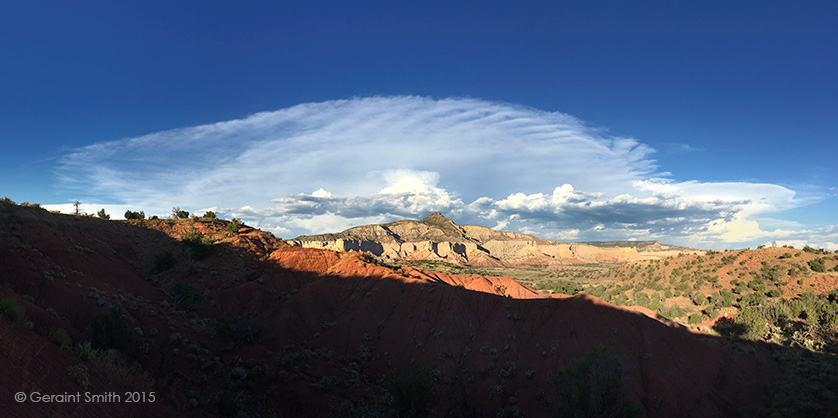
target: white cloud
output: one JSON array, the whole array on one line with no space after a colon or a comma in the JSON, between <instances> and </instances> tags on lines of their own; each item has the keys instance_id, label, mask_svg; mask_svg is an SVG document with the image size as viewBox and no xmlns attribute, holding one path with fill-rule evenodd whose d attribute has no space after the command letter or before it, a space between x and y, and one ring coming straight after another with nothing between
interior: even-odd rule
<instances>
[{"instance_id":1,"label":"white cloud","mask_svg":"<svg viewBox=\"0 0 838 418\"><path fill-rule=\"evenodd\" d=\"M705 246L776 236L786 230L762 231L758 219L802 204L793 191L779 185L736 182L675 181L659 171L651 148L631 138L611 137L569 115L474 99L434 99L418 97L373 97L305 104L235 120L150 134L140 137L95 144L72 151L61 160L58 170L61 186L86 193L85 200L110 202L115 207L165 214L173 207L214 209L221 216L243 218L247 223L289 236L304 233L332 232L357 224L421 217L438 210L462 223L486 225L564 239L662 239L670 242Z\"/></svg>"}]
</instances>

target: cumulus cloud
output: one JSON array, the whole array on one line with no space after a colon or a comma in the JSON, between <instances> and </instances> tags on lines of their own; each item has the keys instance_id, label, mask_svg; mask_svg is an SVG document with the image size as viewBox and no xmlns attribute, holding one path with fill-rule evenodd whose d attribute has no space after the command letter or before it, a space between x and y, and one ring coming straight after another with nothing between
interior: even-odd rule
<instances>
[{"instance_id":1,"label":"cumulus cloud","mask_svg":"<svg viewBox=\"0 0 838 418\"><path fill-rule=\"evenodd\" d=\"M85 198L153 213L167 213L171 207L214 208L223 216L234 216L285 236L336 231L354 225L421 217L438 210L457 221L531 233L553 239L654 239L701 246L760 239L782 231L765 232L759 227L758 217L802 204L793 191L775 184L678 182L659 170L651 148L632 138L614 137L567 114L475 99L435 99L419 97L373 97L305 104L225 122L160 132L138 137L95 144L72 151L61 160L57 170L61 186L86 192Z\"/></svg>"}]
</instances>

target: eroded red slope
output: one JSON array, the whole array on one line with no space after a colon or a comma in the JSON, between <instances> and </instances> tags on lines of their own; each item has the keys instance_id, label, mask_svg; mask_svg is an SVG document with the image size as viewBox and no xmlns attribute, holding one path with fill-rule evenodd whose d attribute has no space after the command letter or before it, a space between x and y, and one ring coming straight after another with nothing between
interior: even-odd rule
<instances>
[{"instance_id":1,"label":"eroded red slope","mask_svg":"<svg viewBox=\"0 0 838 418\"><path fill-rule=\"evenodd\" d=\"M397 413L387 380L417 364L429 370L439 398L433 409L435 415L496 416L500 410L517 410L527 416L545 416L556 402L550 378L561 368L605 345L623 363L627 397L650 417L738 415L743 408L758 408L762 402L761 383L775 372L767 351L759 348L751 355L743 355L717 339L697 335L587 296L549 299L506 278L446 275L410 269L398 270L375 264L361 254L346 254L284 246L269 234L245 228L234 234L224 232L225 223L188 220L132 223L73 217L0 204L0 270L7 285L6 292L24 306L33 331L13 329L15 338L3 341L10 358L30 358L12 343L26 337L47 348L31 358L45 365L22 366L14 370L43 374L43 369L54 370L57 376L34 381L43 392L77 391L77 384L66 376L66 364L80 360L49 342L47 335L51 328L64 327L76 343L90 338L90 321L113 306L122 308L134 336L125 356L140 362L166 397L153 408L138 404L136 411L162 416L168 411L200 416L242 411L250 415L328 416L338 410ZM195 260L179 237L194 230L216 239L207 258ZM59 404L48 411L51 415L102 416L101 411ZM191 305L176 302L177 283L185 283L202 295ZM0 402L17 416L40 415L39 406L11 403L5 397ZM155 258L166 251L172 253L178 262L166 271L155 270ZM94 375L91 389L101 391L117 386ZM30 380L10 380L6 387L11 392L34 382Z\"/></svg>"}]
</instances>

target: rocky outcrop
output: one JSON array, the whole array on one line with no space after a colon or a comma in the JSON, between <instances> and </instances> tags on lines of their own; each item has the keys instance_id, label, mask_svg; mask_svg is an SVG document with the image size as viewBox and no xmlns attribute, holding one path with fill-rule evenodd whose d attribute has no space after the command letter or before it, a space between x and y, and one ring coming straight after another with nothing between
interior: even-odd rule
<instances>
[{"instance_id":1,"label":"rocky outcrop","mask_svg":"<svg viewBox=\"0 0 838 418\"><path fill-rule=\"evenodd\" d=\"M355 227L339 233L299 237L289 241L291 245L307 248L315 248L346 252L350 251L367 252L379 257L392 260L426 260L443 261L460 265L495 266L544 265L594 263L616 263L644 259L662 258L687 249L664 245L656 241L646 241L636 244L631 242L597 243L568 243L541 239L531 235L502 231L496 231L490 228L470 225L460 226L438 212L420 221L403 220L387 224Z\"/></svg>"}]
</instances>

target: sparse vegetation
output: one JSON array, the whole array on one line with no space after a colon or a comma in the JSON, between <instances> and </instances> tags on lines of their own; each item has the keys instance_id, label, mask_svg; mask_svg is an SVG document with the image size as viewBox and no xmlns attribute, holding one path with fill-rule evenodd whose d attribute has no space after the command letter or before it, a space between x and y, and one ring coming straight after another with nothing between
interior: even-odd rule
<instances>
[{"instance_id":1,"label":"sparse vegetation","mask_svg":"<svg viewBox=\"0 0 838 418\"><path fill-rule=\"evenodd\" d=\"M64 328L51 328L48 335L49 339L60 347L64 349L68 349L72 347L72 339Z\"/></svg>"},{"instance_id":2,"label":"sparse vegetation","mask_svg":"<svg viewBox=\"0 0 838 418\"><path fill-rule=\"evenodd\" d=\"M17 303L17 300L13 297L9 296L5 296L0 299L0 315L10 320L15 321L19 321L23 319L25 315L25 309Z\"/></svg>"},{"instance_id":3,"label":"sparse vegetation","mask_svg":"<svg viewBox=\"0 0 838 418\"><path fill-rule=\"evenodd\" d=\"M232 218L232 219L228 224L226 228L227 232L231 234L236 234L242 226L244 226L240 219L236 218Z\"/></svg>"},{"instance_id":4,"label":"sparse vegetation","mask_svg":"<svg viewBox=\"0 0 838 418\"><path fill-rule=\"evenodd\" d=\"M103 207L101 210L97 212L97 215L99 218L108 220L110 219L110 215L106 213L105 209Z\"/></svg>"},{"instance_id":5,"label":"sparse vegetation","mask_svg":"<svg viewBox=\"0 0 838 418\"><path fill-rule=\"evenodd\" d=\"M210 251L214 240L205 236L199 232L197 232L193 226L190 232L182 236L181 240L191 248L192 258L198 260L206 258Z\"/></svg>"},{"instance_id":6,"label":"sparse vegetation","mask_svg":"<svg viewBox=\"0 0 838 418\"><path fill-rule=\"evenodd\" d=\"M91 324L92 332L92 336L91 340L94 347L103 350L112 349L123 350L128 348L132 338L125 318L120 308L113 308L95 317Z\"/></svg>"},{"instance_id":7,"label":"sparse vegetation","mask_svg":"<svg viewBox=\"0 0 838 418\"><path fill-rule=\"evenodd\" d=\"M175 306L186 309L194 308L197 305L203 300L203 296L195 287L188 283L180 281L175 284L172 291L172 298Z\"/></svg>"}]
</instances>

